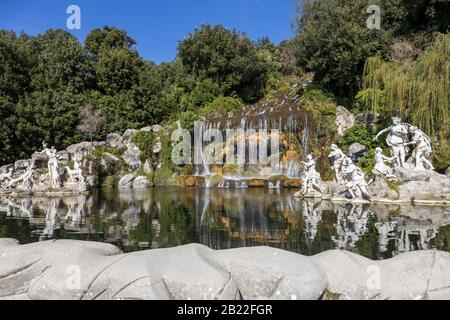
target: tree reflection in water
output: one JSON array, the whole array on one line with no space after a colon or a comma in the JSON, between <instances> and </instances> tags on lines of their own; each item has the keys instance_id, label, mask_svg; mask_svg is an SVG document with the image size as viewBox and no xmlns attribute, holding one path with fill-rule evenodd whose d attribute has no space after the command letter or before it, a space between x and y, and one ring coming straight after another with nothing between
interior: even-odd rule
<instances>
[{"instance_id":1,"label":"tree reflection in water","mask_svg":"<svg viewBox=\"0 0 450 320\"><path fill-rule=\"evenodd\" d=\"M332 203L324 201L299 201L293 197L294 191L278 189L154 189L140 191L95 191L88 195L56 198L39 197L17 198L10 196L0 196L0 237L16 238L22 243L54 239L74 239L109 242L118 246L126 252L152 248L161 248L177 246L194 242L203 244L215 249L267 245L307 255L316 254L326 250L335 249L349 250L373 259L385 259L406 251L435 248L450 251L450 207L401 205Z\"/></svg>"}]
</instances>

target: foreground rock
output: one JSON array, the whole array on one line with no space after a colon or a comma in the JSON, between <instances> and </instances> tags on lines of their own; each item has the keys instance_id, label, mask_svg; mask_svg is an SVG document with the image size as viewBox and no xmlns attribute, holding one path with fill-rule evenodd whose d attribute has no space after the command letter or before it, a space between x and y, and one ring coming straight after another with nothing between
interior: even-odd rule
<instances>
[{"instance_id":1,"label":"foreground rock","mask_svg":"<svg viewBox=\"0 0 450 320\"><path fill-rule=\"evenodd\" d=\"M340 251L329 251L313 257L307 257L274 248L260 247L216 251L201 245L192 244L175 248L152 250L124 254L116 247L108 244L67 240L47 241L20 246L14 239L0 239L0 298L7 299L172 299L180 300L193 299L317 299L331 297L343 299L450 299L450 254L436 251L422 251L405 254L390 260L375 262L351 253Z\"/></svg>"},{"instance_id":2,"label":"foreground rock","mask_svg":"<svg viewBox=\"0 0 450 320\"><path fill-rule=\"evenodd\" d=\"M43 242L19 246L15 240L3 239L0 242L0 297L11 299L17 298L34 299L177 299L319 299L327 285L326 276L316 263L305 257L289 252L265 247L215 251L203 246L194 244L175 248L143 251L126 254L121 254L117 248L109 244L64 240Z\"/></svg>"}]
</instances>

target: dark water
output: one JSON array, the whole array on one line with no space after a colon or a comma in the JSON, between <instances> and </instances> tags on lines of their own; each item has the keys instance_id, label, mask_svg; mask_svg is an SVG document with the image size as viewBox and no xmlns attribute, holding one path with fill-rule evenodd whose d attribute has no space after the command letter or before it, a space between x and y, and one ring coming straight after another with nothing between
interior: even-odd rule
<instances>
[{"instance_id":1,"label":"dark water","mask_svg":"<svg viewBox=\"0 0 450 320\"><path fill-rule=\"evenodd\" d=\"M450 207L399 205L381 205L341 204L328 202L300 201L293 197L294 190L239 189L235 190L217 189L157 189L141 191L96 191L87 196L51 198L42 197L20 198L0 196L0 237L17 238L22 244L49 239L74 239L109 242L118 246L126 252L153 248L166 248L195 242L203 244L215 249L267 245L307 255L313 255L329 249L349 250L373 259L384 259L408 251L435 248L450 252Z\"/></svg>"}]
</instances>

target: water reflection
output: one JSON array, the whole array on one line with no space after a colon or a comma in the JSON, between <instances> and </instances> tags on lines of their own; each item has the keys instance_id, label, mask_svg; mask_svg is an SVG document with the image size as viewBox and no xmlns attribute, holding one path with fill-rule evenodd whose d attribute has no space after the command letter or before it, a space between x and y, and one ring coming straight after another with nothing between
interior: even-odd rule
<instances>
[{"instance_id":1,"label":"water reflection","mask_svg":"<svg viewBox=\"0 0 450 320\"><path fill-rule=\"evenodd\" d=\"M77 239L109 242L119 246L125 251L169 247L195 242L203 244L215 249L222 249L246 246L267 245L309 255L332 249L350 250L374 259L388 258L403 252L434 248L450 251L450 207L368 204L340 204L327 202L299 201L293 197L293 191L276 189L269 190L257 189L234 190L212 189L152 189L144 191L96 191L87 196L59 197L39 197L17 198L10 196L0 196L0 237L14 237L25 243L56 238Z\"/></svg>"}]
</instances>

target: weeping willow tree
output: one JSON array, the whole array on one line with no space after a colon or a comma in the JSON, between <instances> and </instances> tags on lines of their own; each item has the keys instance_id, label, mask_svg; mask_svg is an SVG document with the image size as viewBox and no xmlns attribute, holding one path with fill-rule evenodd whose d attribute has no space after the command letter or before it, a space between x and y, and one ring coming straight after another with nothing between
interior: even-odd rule
<instances>
[{"instance_id":1,"label":"weeping willow tree","mask_svg":"<svg viewBox=\"0 0 450 320\"><path fill-rule=\"evenodd\" d=\"M359 93L357 97L362 100L365 106L375 112L387 115L396 112L420 128L435 140L434 147L435 162L441 167L450 165L450 34L439 34L432 45L423 52L416 61L385 61L378 57L372 57L367 60L364 70L363 83L364 90Z\"/></svg>"}]
</instances>

